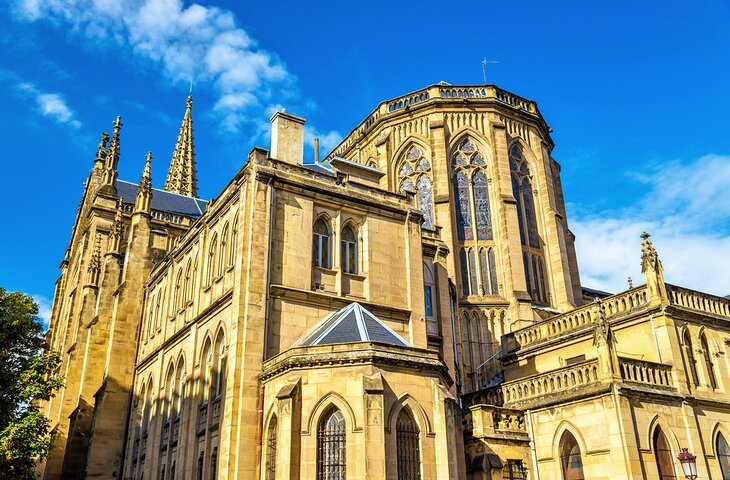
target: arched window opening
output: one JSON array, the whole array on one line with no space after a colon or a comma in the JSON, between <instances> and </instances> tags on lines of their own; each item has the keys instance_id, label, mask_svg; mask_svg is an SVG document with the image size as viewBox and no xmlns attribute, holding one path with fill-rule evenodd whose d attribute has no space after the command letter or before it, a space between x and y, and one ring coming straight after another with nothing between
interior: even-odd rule
<instances>
[{"instance_id":1,"label":"arched window opening","mask_svg":"<svg viewBox=\"0 0 730 480\"><path fill-rule=\"evenodd\" d=\"M477 274L476 263L475 249L471 247L468 251L468 260L470 276L470 292L473 294L478 292Z\"/></svg>"},{"instance_id":2,"label":"arched window opening","mask_svg":"<svg viewBox=\"0 0 730 480\"><path fill-rule=\"evenodd\" d=\"M684 347L687 357L692 381L695 386L700 386L699 377L697 367L697 362L695 357L690 334L689 330L685 330L684 335Z\"/></svg>"},{"instance_id":3,"label":"arched window opening","mask_svg":"<svg viewBox=\"0 0 730 480\"><path fill-rule=\"evenodd\" d=\"M313 229L313 262L315 267L326 269L331 269L331 239L329 226L327 224L321 217L315 223Z\"/></svg>"},{"instance_id":4,"label":"arched window opening","mask_svg":"<svg viewBox=\"0 0 730 480\"><path fill-rule=\"evenodd\" d=\"M228 266L233 266L235 259L236 248L238 237L238 222L236 221L233 225L232 230L231 237L228 254Z\"/></svg>"},{"instance_id":5,"label":"arched window opening","mask_svg":"<svg viewBox=\"0 0 730 480\"><path fill-rule=\"evenodd\" d=\"M563 480L584 480L583 468L580 448L574 436L569 431L565 431L560 442L560 457L563 476Z\"/></svg>"},{"instance_id":6,"label":"arched window opening","mask_svg":"<svg viewBox=\"0 0 730 480\"><path fill-rule=\"evenodd\" d=\"M165 396L164 403L165 401L164 416L164 422L167 423L170 421L173 414L173 410L175 398L175 383L174 370L172 364L169 368L168 373L166 380L165 387Z\"/></svg>"},{"instance_id":7,"label":"arched window opening","mask_svg":"<svg viewBox=\"0 0 730 480\"><path fill-rule=\"evenodd\" d=\"M220 249L220 254L218 257L217 272L217 276L223 275L226 262L226 258L228 235L228 224L226 223L223 229L221 234Z\"/></svg>"},{"instance_id":8,"label":"arched window opening","mask_svg":"<svg viewBox=\"0 0 730 480\"><path fill-rule=\"evenodd\" d=\"M660 480L668 480L676 478L673 465L673 457L666 438L661 428L657 427L653 436L653 446L659 477Z\"/></svg>"},{"instance_id":9,"label":"arched window opening","mask_svg":"<svg viewBox=\"0 0 730 480\"><path fill-rule=\"evenodd\" d=\"M181 416L183 407L185 391L185 373L184 366L181 361L179 367L178 365L176 384L176 394L174 412L174 418L178 420Z\"/></svg>"},{"instance_id":10,"label":"arched window opening","mask_svg":"<svg viewBox=\"0 0 730 480\"><path fill-rule=\"evenodd\" d=\"M203 480L204 466L204 452L200 451L197 461L197 465L196 480Z\"/></svg>"},{"instance_id":11,"label":"arched window opening","mask_svg":"<svg viewBox=\"0 0 730 480\"><path fill-rule=\"evenodd\" d=\"M143 435L148 435L151 420L152 398L152 385L151 380L147 387L145 396L142 419L142 431Z\"/></svg>"},{"instance_id":12,"label":"arched window opening","mask_svg":"<svg viewBox=\"0 0 730 480\"><path fill-rule=\"evenodd\" d=\"M216 480L217 476L217 466L218 448L214 447L212 450L210 462L210 474L209 479L212 480Z\"/></svg>"},{"instance_id":13,"label":"arched window opening","mask_svg":"<svg viewBox=\"0 0 730 480\"><path fill-rule=\"evenodd\" d=\"M183 271L182 266L178 271L178 273L175 285L173 303L173 316L177 314L177 313L182 307L183 302L182 298L183 292L182 290L183 286Z\"/></svg>"},{"instance_id":14,"label":"arched window opening","mask_svg":"<svg viewBox=\"0 0 730 480\"><path fill-rule=\"evenodd\" d=\"M409 150L398 171L399 189L400 193L408 192L417 194L418 206L422 213L424 218L422 227L428 229L433 229L435 220L434 216L433 203L432 182L429 173L431 169L431 165L418 147L412 146Z\"/></svg>"},{"instance_id":15,"label":"arched window opening","mask_svg":"<svg viewBox=\"0 0 730 480\"><path fill-rule=\"evenodd\" d=\"M225 388L226 368L226 353L225 338L221 335L219 338L218 342L217 361L214 394L214 398L219 398L222 394Z\"/></svg>"},{"instance_id":16,"label":"arched window opening","mask_svg":"<svg viewBox=\"0 0 730 480\"><path fill-rule=\"evenodd\" d=\"M182 306L185 307L188 301L192 296L192 283L191 285L192 277L192 261L188 260L185 272L184 289L183 291Z\"/></svg>"},{"instance_id":17,"label":"arched window opening","mask_svg":"<svg viewBox=\"0 0 730 480\"><path fill-rule=\"evenodd\" d=\"M420 480L421 476L420 471L420 446L419 429L409 409L405 406L399 414L396 423L397 462L398 472L398 480Z\"/></svg>"},{"instance_id":18,"label":"arched window opening","mask_svg":"<svg viewBox=\"0 0 730 480\"><path fill-rule=\"evenodd\" d=\"M713 389L717 389L718 385L714 370L714 365L711 358L711 354L706 336L703 334L701 338L701 347L703 352L703 356L708 378L709 386Z\"/></svg>"},{"instance_id":19,"label":"arched window opening","mask_svg":"<svg viewBox=\"0 0 730 480\"><path fill-rule=\"evenodd\" d=\"M433 264L429 261L428 263L424 262L423 266L424 284L424 294L425 314L428 319L434 319L436 316L435 293L435 281L433 269Z\"/></svg>"},{"instance_id":20,"label":"arched window opening","mask_svg":"<svg viewBox=\"0 0 730 480\"><path fill-rule=\"evenodd\" d=\"M319 423L318 430L317 480L346 480L346 426L344 418L341 411L332 406L323 416Z\"/></svg>"},{"instance_id":21,"label":"arched window opening","mask_svg":"<svg viewBox=\"0 0 730 480\"><path fill-rule=\"evenodd\" d=\"M210 398L211 382L212 373L213 357L213 347L209 340L203 350L204 354L204 369L203 374L202 397L202 402L208 402Z\"/></svg>"},{"instance_id":22,"label":"arched window opening","mask_svg":"<svg viewBox=\"0 0 730 480\"><path fill-rule=\"evenodd\" d=\"M357 238L353 229L349 226L345 226L342 231L341 240L341 266L344 273L354 274L358 274L358 263L357 242Z\"/></svg>"},{"instance_id":23,"label":"arched window opening","mask_svg":"<svg viewBox=\"0 0 730 480\"><path fill-rule=\"evenodd\" d=\"M277 445L277 417L273 416L270 421L267 433L267 443L266 466L266 480L276 480Z\"/></svg>"},{"instance_id":24,"label":"arched window opening","mask_svg":"<svg viewBox=\"0 0 730 480\"><path fill-rule=\"evenodd\" d=\"M496 260L494 250L493 248L489 248L488 253L488 260L490 276L491 286L491 292L494 296L499 294L498 280L497 277Z\"/></svg>"},{"instance_id":25,"label":"arched window opening","mask_svg":"<svg viewBox=\"0 0 730 480\"><path fill-rule=\"evenodd\" d=\"M218 235L214 234L211 241L208 255L207 282L208 285L211 285L214 279L214 270L216 262L217 248L217 236Z\"/></svg>"},{"instance_id":26,"label":"arched window opening","mask_svg":"<svg viewBox=\"0 0 730 480\"><path fill-rule=\"evenodd\" d=\"M719 462L722 478L722 480L730 480L730 449L728 448L728 444L722 433L718 433L716 441L716 454Z\"/></svg>"}]
</instances>

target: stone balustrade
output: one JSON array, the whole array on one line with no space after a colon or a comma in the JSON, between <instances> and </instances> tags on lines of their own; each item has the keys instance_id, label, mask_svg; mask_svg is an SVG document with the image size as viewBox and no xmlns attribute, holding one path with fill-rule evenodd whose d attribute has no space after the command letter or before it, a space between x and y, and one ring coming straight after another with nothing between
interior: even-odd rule
<instances>
[{"instance_id":1,"label":"stone balustrade","mask_svg":"<svg viewBox=\"0 0 730 480\"><path fill-rule=\"evenodd\" d=\"M465 99L477 101L493 101L516 108L532 115L539 116L539 112L536 103L501 89L493 85L454 86L437 84L379 104L377 108L362 122L326 157L325 162L336 156L341 156L369 132L374 125L381 119L418 104L433 101L441 101L455 99Z\"/></svg>"},{"instance_id":2,"label":"stone balustrade","mask_svg":"<svg viewBox=\"0 0 730 480\"><path fill-rule=\"evenodd\" d=\"M211 428L217 427L220 423L221 403L221 397L216 397L211 403L211 410L212 408L211 417Z\"/></svg>"},{"instance_id":3,"label":"stone balustrade","mask_svg":"<svg viewBox=\"0 0 730 480\"><path fill-rule=\"evenodd\" d=\"M512 352L544 340L548 340L583 328L593 323L597 303L592 303L553 317L536 324L516 331L506 336L507 346L507 351ZM613 317L630 313L649 304L648 292L644 285L603 299L600 303L608 320Z\"/></svg>"},{"instance_id":4,"label":"stone balustrade","mask_svg":"<svg viewBox=\"0 0 730 480\"><path fill-rule=\"evenodd\" d=\"M728 299L701 292L695 291L674 285L666 284L668 296L671 304L719 316L730 317L730 300Z\"/></svg>"},{"instance_id":5,"label":"stone balustrade","mask_svg":"<svg viewBox=\"0 0 730 480\"><path fill-rule=\"evenodd\" d=\"M650 386L652 387L667 388L674 389L674 383L672 373L672 366L653 362L619 357L619 366L622 380L627 383L631 383Z\"/></svg>"},{"instance_id":6,"label":"stone balustrade","mask_svg":"<svg viewBox=\"0 0 730 480\"><path fill-rule=\"evenodd\" d=\"M493 435L504 436L523 436L527 434L526 423L524 411L512 409L486 404L471 405L464 409L463 416L463 427L466 432L476 437L493 436Z\"/></svg>"},{"instance_id":7,"label":"stone balustrade","mask_svg":"<svg viewBox=\"0 0 730 480\"><path fill-rule=\"evenodd\" d=\"M502 384L501 388L505 406L548 395L566 392L599 382L598 373L598 359L592 359L586 361L527 378Z\"/></svg>"},{"instance_id":8,"label":"stone balustrade","mask_svg":"<svg viewBox=\"0 0 730 480\"><path fill-rule=\"evenodd\" d=\"M198 429L197 431L198 435L203 434L207 428L208 410L208 402L201 404L199 409L198 420Z\"/></svg>"}]
</instances>

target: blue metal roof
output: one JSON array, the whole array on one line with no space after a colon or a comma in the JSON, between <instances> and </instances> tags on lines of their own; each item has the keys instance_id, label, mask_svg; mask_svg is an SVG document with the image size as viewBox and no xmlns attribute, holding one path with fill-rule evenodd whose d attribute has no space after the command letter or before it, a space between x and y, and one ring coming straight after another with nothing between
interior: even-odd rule
<instances>
[{"instance_id":1,"label":"blue metal roof","mask_svg":"<svg viewBox=\"0 0 730 480\"><path fill-rule=\"evenodd\" d=\"M151 208L155 210L169 212L197 218L201 216L206 207L207 201L200 199L153 188L152 197ZM121 180L116 180L115 185L118 197L122 197L126 203L134 203L136 196L137 184Z\"/></svg>"}]
</instances>

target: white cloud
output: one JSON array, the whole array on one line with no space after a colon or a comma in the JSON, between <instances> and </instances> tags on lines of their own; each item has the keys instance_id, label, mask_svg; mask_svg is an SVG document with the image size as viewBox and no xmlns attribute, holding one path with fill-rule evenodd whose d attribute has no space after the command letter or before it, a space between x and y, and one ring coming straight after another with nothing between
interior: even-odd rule
<instances>
[{"instance_id":1,"label":"white cloud","mask_svg":"<svg viewBox=\"0 0 730 480\"><path fill-rule=\"evenodd\" d=\"M30 295L38 306L38 317L42 319L43 323L46 328L48 327L52 310L52 301L46 297L42 295L34 294L36 295Z\"/></svg>"},{"instance_id":2,"label":"white cloud","mask_svg":"<svg viewBox=\"0 0 730 480\"><path fill-rule=\"evenodd\" d=\"M639 236L644 229L649 232L664 267L667 282L719 295L730 295L730 221L730 156L707 155L690 162L674 161L655 166L633 175L634 180L645 185L645 194L628 207L589 215L574 215L570 226L576 237L576 246L583 285L614 292L627 288L627 277L632 276L636 285L644 282L640 269L641 241Z\"/></svg>"},{"instance_id":3,"label":"white cloud","mask_svg":"<svg viewBox=\"0 0 730 480\"><path fill-rule=\"evenodd\" d=\"M43 116L48 117L61 124L66 124L76 129L81 128L81 122L75 118L75 113L67 104L63 97L57 93L49 93L41 90L31 83L23 82L16 86L20 91L32 97L37 105L38 112Z\"/></svg>"},{"instance_id":4,"label":"white cloud","mask_svg":"<svg viewBox=\"0 0 730 480\"><path fill-rule=\"evenodd\" d=\"M217 98L214 110L225 130L234 131L239 129L243 123L256 121L252 117L265 110L270 102L297 102L296 79L274 54L263 49L239 26L233 13L219 7L194 3L186 7L181 0L132 0L128 1L92 0L16 0L14 10L17 18L27 21L46 21L71 32L86 41L88 46L131 52L135 61L144 60L144 65L159 69L170 83L186 83L191 79L211 86Z\"/></svg>"}]
</instances>

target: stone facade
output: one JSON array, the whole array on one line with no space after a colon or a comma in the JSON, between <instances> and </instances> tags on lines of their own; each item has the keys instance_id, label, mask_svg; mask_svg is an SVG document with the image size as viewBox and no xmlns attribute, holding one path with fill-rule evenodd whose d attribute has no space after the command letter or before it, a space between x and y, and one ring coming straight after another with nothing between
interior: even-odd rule
<instances>
[{"instance_id":1,"label":"stone facade","mask_svg":"<svg viewBox=\"0 0 730 480\"><path fill-rule=\"evenodd\" d=\"M727 438L729 406L724 393L730 374L724 347L730 339L730 301L665 284L658 257L647 237L642 248L646 285L586 304L581 285L549 129L535 103L493 86L434 86L382 103L322 162L302 164L304 119L282 112L273 115L271 150L254 148L242 168L216 198L206 202L194 197L197 190L190 98L164 190L151 189L150 154L138 185L117 180L121 121L111 137L103 136L84 194L57 287L48 338L51 346L63 353L67 386L45 406L56 435L55 448L42 468L45 478L343 479L658 478L659 456L668 455L674 473L680 447L694 452L703 478L730 478L730 471L721 472L720 434ZM359 304L358 321L331 323Z\"/></svg>"}]
</instances>

